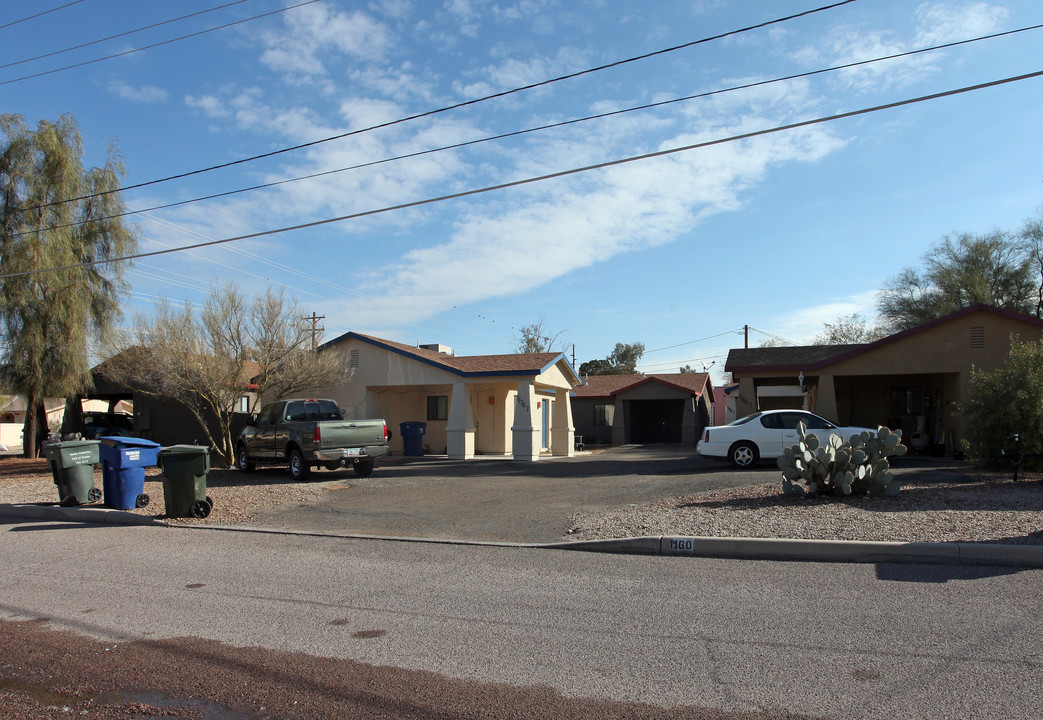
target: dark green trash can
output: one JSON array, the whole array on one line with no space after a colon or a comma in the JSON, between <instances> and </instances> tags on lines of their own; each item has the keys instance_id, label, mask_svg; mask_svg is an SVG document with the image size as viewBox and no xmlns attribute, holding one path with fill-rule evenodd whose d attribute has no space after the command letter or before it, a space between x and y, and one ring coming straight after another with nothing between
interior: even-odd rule
<instances>
[{"instance_id":1,"label":"dark green trash can","mask_svg":"<svg viewBox=\"0 0 1043 720\"><path fill-rule=\"evenodd\" d=\"M162 448L158 454L157 463L162 472L166 516L171 517L185 517L206 518L210 513L214 503L206 494L207 477L210 467L209 447L192 445L175 445Z\"/></svg>"},{"instance_id":2,"label":"dark green trash can","mask_svg":"<svg viewBox=\"0 0 1043 720\"><path fill-rule=\"evenodd\" d=\"M59 502L63 505L75 505L95 502L102 498L102 493L94 484L94 466L100 462L99 442L95 440L74 440L47 444L42 447L51 469L54 482L58 488Z\"/></svg>"}]
</instances>

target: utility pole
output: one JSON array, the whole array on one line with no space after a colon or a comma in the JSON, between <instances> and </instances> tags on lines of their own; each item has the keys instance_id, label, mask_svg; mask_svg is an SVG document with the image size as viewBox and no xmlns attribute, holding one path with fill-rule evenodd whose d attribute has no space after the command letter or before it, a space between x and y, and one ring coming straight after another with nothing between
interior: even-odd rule
<instances>
[{"instance_id":1,"label":"utility pole","mask_svg":"<svg viewBox=\"0 0 1043 720\"><path fill-rule=\"evenodd\" d=\"M744 349L749 349L749 325L744 325Z\"/></svg>"},{"instance_id":2,"label":"utility pole","mask_svg":"<svg viewBox=\"0 0 1043 720\"><path fill-rule=\"evenodd\" d=\"M318 333L324 331L324 328L317 325L318 321L325 319L325 316L318 316L314 311L310 316L304 316L304 321L310 321L311 325L312 347L313 352L317 349L317 341Z\"/></svg>"}]
</instances>

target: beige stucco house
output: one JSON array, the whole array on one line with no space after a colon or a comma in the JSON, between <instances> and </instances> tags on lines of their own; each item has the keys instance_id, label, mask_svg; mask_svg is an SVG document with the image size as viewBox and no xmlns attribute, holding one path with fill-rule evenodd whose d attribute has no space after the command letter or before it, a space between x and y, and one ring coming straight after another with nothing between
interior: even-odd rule
<instances>
[{"instance_id":1,"label":"beige stucco house","mask_svg":"<svg viewBox=\"0 0 1043 720\"><path fill-rule=\"evenodd\" d=\"M393 433L392 452L402 453L401 422L426 422L423 444L424 452L447 455L454 459L467 459L479 454L511 456L518 460L537 460L543 452L564 457L574 454L574 430L569 392L581 382L563 354L552 353L470 356L456 356L445 346L431 345L417 347L350 332L323 345L320 350L342 353L349 372L344 382L314 393L337 400L348 418L384 417Z\"/></svg>"},{"instance_id":2,"label":"beige stucco house","mask_svg":"<svg viewBox=\"0 0 1043 720\"><path fill-rule=\"evenodd\" d=\"M1008 359L1012 336L1024 341L1039 341L1043 334L1043 319L982 305L976 305L872 343L854 345L731 349L725 368L737 383L736 416L743 417L759 410L782 408L804 408L840 424L874 427L881 424L901 431L914 450L931 449L951 455L958 448L967 428L958 408L969 396L972 368L992 371Z\"/></svg>"}]
</instances>

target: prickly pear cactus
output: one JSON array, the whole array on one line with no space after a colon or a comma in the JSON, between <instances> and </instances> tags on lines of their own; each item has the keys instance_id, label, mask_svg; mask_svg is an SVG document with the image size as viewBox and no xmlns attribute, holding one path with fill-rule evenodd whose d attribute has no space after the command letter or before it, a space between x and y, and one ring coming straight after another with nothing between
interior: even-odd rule
<instances>
[{"instance_id":1,"label":"prickly pear cactus","mask_svg":"<svg viewBox=\"0 0 1043 720\"><path fill-rule=\"evenodd\" d=\"M832 433L823 444L817 434L808 435L804 423L799 423L798 428L799 444L786 449L778 461L783 477L784 493L799 496L869 494L875 496L892 496L898 493L900 484L891 473L888 458L906 454L906 448L901 442L901 430L893 431L881 426L875 436L867 430L846 440Z\"/></svg>"}]
</instances>

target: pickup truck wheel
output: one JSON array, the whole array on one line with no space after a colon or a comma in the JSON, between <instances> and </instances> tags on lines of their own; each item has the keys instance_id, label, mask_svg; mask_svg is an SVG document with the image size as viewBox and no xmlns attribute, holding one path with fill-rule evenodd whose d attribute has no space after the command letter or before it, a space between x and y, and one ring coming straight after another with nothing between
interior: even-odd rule
<instances>
[{"instance_id":1,"label":"pickup truck wheel","mask_svg":"<svg viewBox=\"0 0 1043 720\"><path fill-rule=\"evenodd\" d=\"M237 447L236 454L236 462L238 470L247 473L253 472L255 469L255 464L249 459L246 448L243 444Z\"/></svg>"},{"instance_id":2,"label":"pickup truck wheel","mask_svg":"<svg viewBox=\"0 0 1043 720\"><path fill-rule=\"evenodd\" d=\"M310 469L304 458L302 452L298 449L293 449L289 456L289 467L291 478L296 481L304 481L308 479L310 473Z\"/></svg>"},{"instance_id":3,"label":"pickup truck wheel","mask_svg":"<svg viewBox=\"0 0 1043 720\"><path fill-rule=\"evenodd\" d=\"M356 476L362 478L368 477L372 474L374 467L374 461L371 459L362 459L354 462L353 468Z\"/></svg>"}]
</instances>

